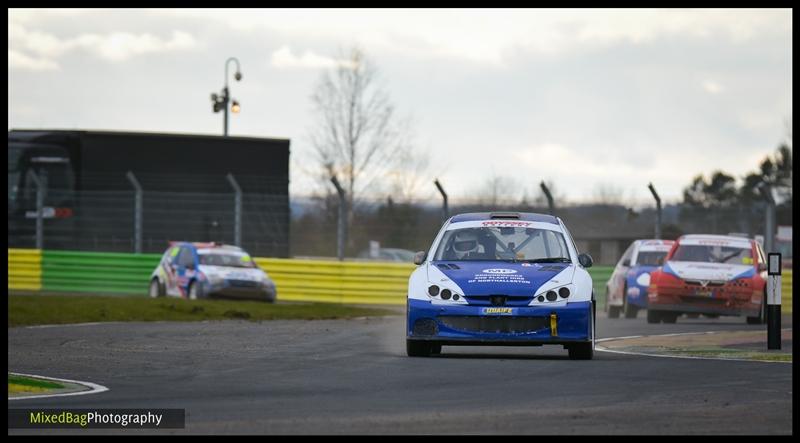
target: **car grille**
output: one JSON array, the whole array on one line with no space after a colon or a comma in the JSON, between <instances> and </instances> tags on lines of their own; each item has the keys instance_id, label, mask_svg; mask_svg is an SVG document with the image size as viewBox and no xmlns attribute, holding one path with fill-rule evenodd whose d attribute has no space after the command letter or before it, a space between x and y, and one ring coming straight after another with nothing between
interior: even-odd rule
<instances>
[{"instance_id":1,"label":"car grille","mask_svg":"<svg viewBox=\"0 0 800 443\"><path fill-rule=\"evenodd\" d=\"M471 295L466 295L467 302L471 305L478 306L528 306L532 300L532 296L511 296L498 294L496 295L483 295L479 296Z\"/></svg>"},{"instance_id":2,"label":"car grille","mask_svg":"<svg viewBox=\"0 0 800 443\"><path fill-rule=\"evenodd\" d=\"M257 281L241 280L228 280L229 286L233 287L242 288L249 288L258 287L259 283Z\"/></svg>"},{"instance_id":3,"label":"car grille","mask_svg":"<svg viewBox=\"0 0 800 443\"><path fill-rule=\"evenodd\" d=\"M495 317L485 316L443 316L438 319L443 325L449 328L462 331L469 332L500 333L525 333L538 331L548 327L548 317L505 317L499 316Z\"/></svg>"},{"instance_id":4,"label":"car grille","mask_svg":"<svg viewBox=\"0 0 800 443\"><path fill-rule=\"evenodd\" d=\"M723 281L708 281L705 287L720 287L724 285L726 283ZM702 283L698 280L685 280L685 284L692 286L702 286Z\"/></svg>"}]
</instances>

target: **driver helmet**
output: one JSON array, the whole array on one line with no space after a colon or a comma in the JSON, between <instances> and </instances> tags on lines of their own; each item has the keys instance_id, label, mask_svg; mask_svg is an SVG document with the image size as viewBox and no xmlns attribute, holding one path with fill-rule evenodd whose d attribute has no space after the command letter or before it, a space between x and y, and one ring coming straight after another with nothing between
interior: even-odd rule
<instances>
[{"instance_id":1,"label":"driver helmet","mask_svg":"<svg viewBox=\"0 0 800 443\"><path fill-rule=\"evenodd\" d=\"M478 234L472 230L463 230L456 233L453 245L454 249L459 257L460 258L464 258L470 253L478 251Z\"/></svg>"}]
</instances>

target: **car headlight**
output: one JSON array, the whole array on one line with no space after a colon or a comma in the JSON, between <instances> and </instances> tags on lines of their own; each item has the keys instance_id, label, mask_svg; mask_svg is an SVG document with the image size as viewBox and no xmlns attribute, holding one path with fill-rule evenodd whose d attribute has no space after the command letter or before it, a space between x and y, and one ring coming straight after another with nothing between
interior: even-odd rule
<instances>
[{"instance_id":1,"label":"car headlight","mask_svg":"<svg viewBox=\"0 0 800 443\"><path fill-rule=\"evenodd\" d=\"M441 304L451 303L466 304L466 300L462 294L457 290L449 288L445 286L440 287L439 285L432 284L428 287L426 292L432 302L437 302Z\"/></svg>"},{"instance_id":2,"label":"car headlight","mask_svg":"<svg viewBox=\"0 0 800 443\"><path fill-rule=\"evenodd\" d=\"M535 295L532 303L544 303L562 301L567 300L576 291L574 286L571 282L570 284L554 287L540 292Z\"/></svg>"}]
</instances>

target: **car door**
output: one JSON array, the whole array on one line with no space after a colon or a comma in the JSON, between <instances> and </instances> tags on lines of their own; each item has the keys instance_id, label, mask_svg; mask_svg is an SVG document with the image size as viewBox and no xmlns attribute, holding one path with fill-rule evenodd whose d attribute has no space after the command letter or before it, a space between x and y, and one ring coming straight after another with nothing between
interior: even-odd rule
<instances>
[{"instance_id":1,"label":"car door","mask_svg":"<svg viewBox=\"0 0 800 443\"><path fill-rule=\"evenodd\" d=\"M196 268L194 254L192 248L186 246L182 246L175 261L175 270L177 286L180 296L185 298L188 294L188 287L189 283L193 277Z\"/></svg>"},{"instance_id":2,"label":"car door","mask_svg":"<svg viewBox=\"0 0 800 443\"><path fill-rule=\"evenodd\" d=\"M637 246L637 242L633 242L626 250L618 262L609 280L608 286L609 288L609 301L614 301L616 305L622 302L623 290L627 273L631 266L631 260Z\"/></svg>"}]
</instances>

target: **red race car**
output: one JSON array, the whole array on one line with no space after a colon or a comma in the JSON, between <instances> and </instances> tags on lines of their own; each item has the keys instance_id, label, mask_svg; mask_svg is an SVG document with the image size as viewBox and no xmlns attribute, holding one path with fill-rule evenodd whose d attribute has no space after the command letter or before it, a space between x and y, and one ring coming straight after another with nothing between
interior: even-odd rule
<instances>
[{"instance_id":1,"label":"red race car","mask_svg":"<svg viewBox=\"0 0 800 443\"><path fill-rule=\"evenodd\" d=\"M668 254L662 267L651 273L648 291L648 323L674 323L682 313L695 316L702 314L712 318L720 316L746 316L748 325L764 323L766 316L766 258L762 247L756 240L740 237L713 235L684 235L677 240Z\"/></svg>"}]
</instances>

